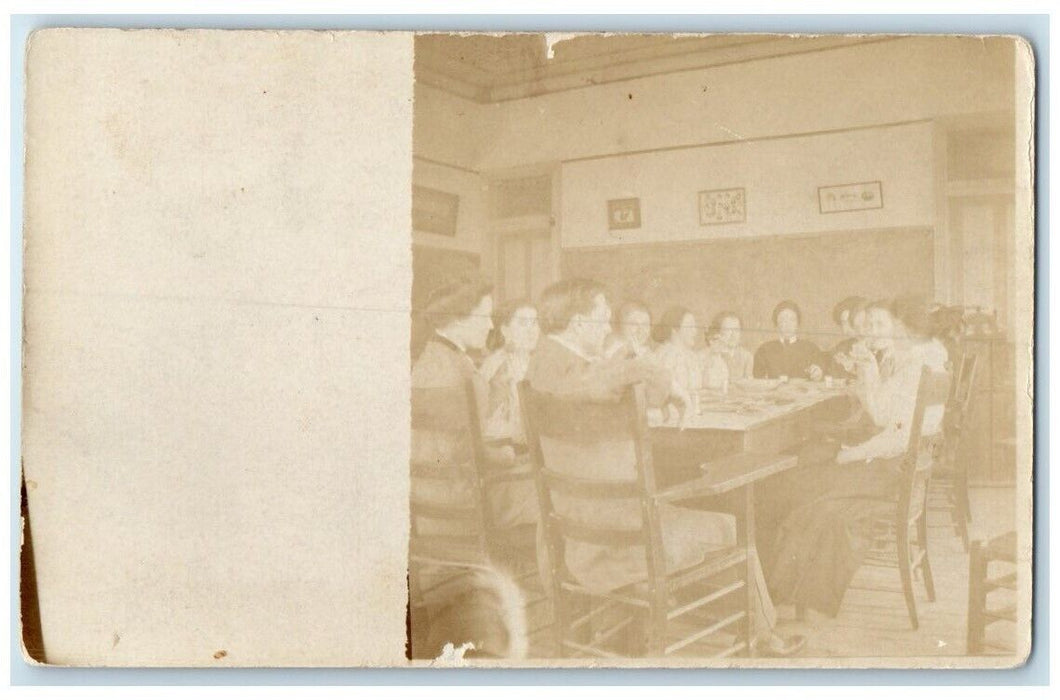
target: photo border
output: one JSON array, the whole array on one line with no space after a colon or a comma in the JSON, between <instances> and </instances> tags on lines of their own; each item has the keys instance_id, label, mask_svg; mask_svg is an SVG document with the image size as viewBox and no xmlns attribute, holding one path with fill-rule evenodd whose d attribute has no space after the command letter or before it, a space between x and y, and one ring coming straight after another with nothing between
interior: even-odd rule
<instances>
[{"instance_id":1,"label":"photo border","mask_svg":"<svg viewBox=\"0 0 1060 700\"><path fill-rule=\"evenodd\" d=\"M25 15L11 15L11 160L10 164L11 228L11 440L10 486L11 620L18 621L19 483L21 414L22 244L24 56L30 32L49 27L390 30L403 31L565 31L659 32L956 33L1021 35L1034 48L1036 76L1034 186L1036 275L1035 279L1034 528L1035 541L1031 655L1023 667L1008 670L766 669L612 669L608 670L531 668L511 669L342 669L284 668L250 669L69 668L28 665L22 658L18 624L10 626L11 685L294 685L317 684L362 685L385 684L438 685L488 684L657 685L695 684L714 685L1043 685L1049 682L1049 513L1046 507L1049 489L1048 461L1049 357L1037 340L1049 331L1048 271L1049 71L1049 16L1041 14L939 15L453 15Z\"/></svg>"}]
</instances>

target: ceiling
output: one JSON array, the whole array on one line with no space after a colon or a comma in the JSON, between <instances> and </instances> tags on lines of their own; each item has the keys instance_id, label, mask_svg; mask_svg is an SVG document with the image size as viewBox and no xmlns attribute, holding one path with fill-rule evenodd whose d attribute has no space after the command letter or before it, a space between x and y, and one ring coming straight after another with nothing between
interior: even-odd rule
<instances>
[{"instance_id":1,"label":"ceiling","mask_svg":"<svg viewBox=\"0 0 1060 700\"><path fill-rule=\"evenodd\" d=\"M648 76L836 48L896 38L883 36L728 34L691 35L647 34L555 36L550 49L548 34L422 34L415 38L415 74L418 81L482 103L498 102Z\"/></svg>"}]
</instances>

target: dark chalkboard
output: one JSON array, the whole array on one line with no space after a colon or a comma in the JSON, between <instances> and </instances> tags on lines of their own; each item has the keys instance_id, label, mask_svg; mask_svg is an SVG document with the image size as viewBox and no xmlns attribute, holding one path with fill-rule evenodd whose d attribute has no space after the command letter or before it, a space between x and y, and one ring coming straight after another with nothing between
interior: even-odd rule
<instances>
[{"instance_id":1,"label":"dark chalkboard","mask_svg":"<svg viewBox=\"0 0 1060 700\"><path fill-rule=\"evenodd\" d=\"M830 313L836 301L855 293L873 299L913 293L929 297L933 292L933 230L926 227L894 229L847 231L803 236L793 235L675 243L627 244L607 247L563 249L562 270L565 277L588 277L606 283L614 295L615 306L624 299L637 298L646 302L658 319L667 306L678 303L691 309L705 328L713 314L726 308L741 315L745 330L744 345L753 351L759 342L772 336L771 312L777 301L791 297L802 306L804 334L825 348L838 341Z\"/></svg>"}]
</instances>

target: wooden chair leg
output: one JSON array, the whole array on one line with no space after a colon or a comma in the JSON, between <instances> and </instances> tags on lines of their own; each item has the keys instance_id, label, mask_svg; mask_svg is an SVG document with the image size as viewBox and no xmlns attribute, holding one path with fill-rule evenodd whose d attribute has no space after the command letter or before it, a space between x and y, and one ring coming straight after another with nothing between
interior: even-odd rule
<instances>
[{"instance_id":1,"label":"wooden chair leg","mask_svg":"<svg viewBox=\"0 0 1060 700\"><path fill-rule=\"evenodd\" d=\"M982 651L985 632L985 609L986 597L984 584L987 571L981 550L982 544L979 540L971 543L969 561L969 592L968 599L966 653L970 655L977 654Z\"/></svg>"},{"instance_id":2,"label":"wooden chair leg","mask_svg":"<svg viewBox=\"0 0 1060 700\"><path fill-rule=\"evenodd\" d=\"M909 534L909 526L899 526L897 536L897 558L903 591L911 623L914 630L918 629L919 625L912 579Z\"/></svg>"},{"instance_id":3,"label":"wooden chair leg","mask_svg":"<svg viewBox=\"0 0 1060 700\"><path fill-rule=\"evenodd\" d=\"M754 488L753 482L743 489L744 503L744 517L742 533L743 540L741 544L746 548L746 559L744 563L745 617L745 654L749 659L756 655L757 636L759 632L756 628L756 612L759 596L767 593L758 589L757 574L760 569L759 555L756 546L755 501Z\"/></svg>"},{"instance_id":4,"label":"wooden chair leg","mask_svg":"<svg viewBox=\"0 0 1060 700\"><path fill-rule=\"evenodd\" d=\"M743 628L743 641L746 646L743 651L743 655L748 658L752 658L756 657L758 653L755 626L752 611L748 609L748 613L745 617Z\"/></svg>"},{"instance_id":5,"label":"wooden chair leg","mask_svg":"<svg viewBox=\"0 0 1060 700\"><path fill-rule=\"evenodd\" d=\"M956 482L950 482L946 487L948 491L947 495L948 513L954 533L959 536L960 532L960 527L961 509L958 500Z\"/></svg>"},{"instance_id":6,"label":"wooden chair leg","mask_svg":"<svg viewBox=\"0 0 1060 700\"><path fill-rule=\"evenodd\" d=\"M959 487L958 494L963 511L964 517L966 522L972 522L972 515L970 505L967 476L965 475L959 478L958 483Z\"/></svg>"},{"instance_id":7,"label":"wooden chair leg","mask_svg":"<svg viewBox=\"0 0 1060 700\"><path fill-rule=\"evenodd\" d=\"M661 599L657 597L653 602L651 609L647 616L647 633L646 655L650 658L660 658L664 656L666 644L667 623L666 604L665 595Z\"/></svg>"},{"instance_id":8,"label":"wooden chair leg","mask_svg":"<svg viewBox=\"0 0 1060 700\"><path fill-rule=\"evenodd\" d=\"M957 478L954 485L956 498L956 526L961 537L964 551L969 551L969 543L968 524L971 520L970 502L969 498L967 480L966 478Z\"/></svg>"},{"instance_id":9,"label":"wooden chair leg","mask_svg":"<svg viewBox=\"0 0 1060 700\"><path fill-rule=\"evenodd\" d=\"M959 535L961 539L963 551L967 552L969 549L969 534L967 521L962 518L962 519L957 522L956 526Z\"/></svg>"},{"instance_id":10,"label":"wooden chair leg","mask_svg":"<svg viewBox=\"0 0 1060 700\"><path fill-rule=\"evenodd\" d=\"M926 508L917 521L918 533L918 542L923 554L921 564L925 587L928 601L934 602L936 598L932 569L930 563L929 550L927 534L927 517Z\"/></svg>"},{"instance_id":11,"label":"wooden chair leg","mask_svg":"<svg viewBox=\"0 0 1060 700\"><path fill-rule=\"evenodd\" d=\"M554 658L565 658L565 642L567 631L567 627L571 619L569 606L559 586L552 586L553 627Z\"/></svg>"}]
</instances>

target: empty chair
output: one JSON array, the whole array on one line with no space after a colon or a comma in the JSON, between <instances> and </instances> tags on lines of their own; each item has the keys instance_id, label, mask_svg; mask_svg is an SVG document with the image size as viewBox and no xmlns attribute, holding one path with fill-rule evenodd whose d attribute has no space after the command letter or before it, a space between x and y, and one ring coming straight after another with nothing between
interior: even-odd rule
<instances>
[{"instance_id":1,"label":"empty chair","mask_svg":"<svg viewBox=\"0 0 1060 700\"><path fill-rule=\"evenodd\" d=\"M524 381L520 391L548 549L557 652L562 656L579 655L611 657L641 654L656 657L672 654L699 640L719 642L718 657L749 651L754 632L749 581L752 574L746 540L732 535L726 545L702 547L702 541L675 542L671 537L683 514L701 518L704 530L713 527L736 529L730 515L674 508L672 501L696 495L694 489L657 490L647 427L642 384L626 388L620 401L575 401L537 392ZM692 531L693 537L710 538L706 531Z\"/></svg>"},{"instance_id":2,"label":"empty chair","mask_svg":"<svg viewBox=\"0 0 1060 700\"><path fill-rule=\"evenodd\" d=\"M987 642L987 629L993 622L1006 621L1014 624L1017 620L1014 597L1010 595L1010 599L1003 602L991 599L991 593L1016 590L1017 535L1012 531L986 542L978 540L972 543L969 560L969 587L967 633L967 654L980 654L990 649L1001 651L1012 651ZM991 573L991 565L994 565L995 573Z\"/></svg>"}]
</instances>

